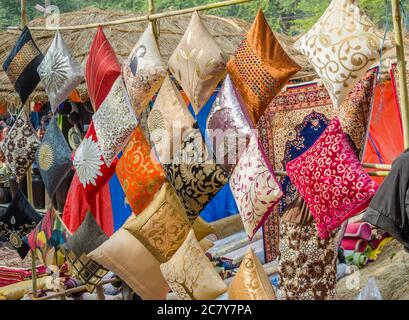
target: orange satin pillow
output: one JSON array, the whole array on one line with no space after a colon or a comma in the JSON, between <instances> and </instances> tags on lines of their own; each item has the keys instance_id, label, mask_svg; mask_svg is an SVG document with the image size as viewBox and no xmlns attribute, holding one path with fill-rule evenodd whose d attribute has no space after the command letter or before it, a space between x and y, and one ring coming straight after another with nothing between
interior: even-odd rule
<instances>
[{"instance_id":1,"label":"orange satin pillow","mask_svg":"<svg viewBox=\"0 0 409 320\"><path fill-rule=\"evenodd\" d=\"M271 30L261 9L258 13L246 37L239 46L233 56L228 63L227 69L234 83L238 88L246 106L249 115L255 126L263 113L272 100L280 91L290 78L301 69L285 52Z\"/></svg>"},{"instance_id":2,"label":"orange satin pillow","mask_svg":"<svg viewBox=\"0 0 409 320\"><path fill-rule=\"evenodd\" d=\"M160 165L156 160L151 157L150 150L150 146L143 133L142 127L138 126L135 130L132 137L116 167L116 172L127 199L135 215L143 211L152 200L165 181L165 174Z\"/></svg>"}]
</instances>

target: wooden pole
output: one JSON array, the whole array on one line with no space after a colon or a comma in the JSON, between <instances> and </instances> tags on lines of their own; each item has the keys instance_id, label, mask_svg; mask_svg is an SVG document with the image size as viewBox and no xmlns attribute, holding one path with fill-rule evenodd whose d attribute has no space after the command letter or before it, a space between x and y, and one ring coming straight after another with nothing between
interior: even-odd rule
<instances>
[{"instance_id":1,"label":"wooden pole","mask_svg":"<svg viewBox=\"0 0 409 320\"><path fill-rule=\"evenodd\" d=\"M400 12L400 0L392 0L392 12L394 29L397 60L397 66L399 77L399 86L400 108L402 120L403 133L404 141L404 147L405 149L409 148L409 103L407 83L406 67L405 58L403 38L402 24L402 20Z\"/></svg>"},{"instance_id":2,"label":"wooden pole","mask_svg":"<svg viewBox=\"0 0 409 320\"><path fill-rule=\"evenodd\" d=\"M21 0L21 27L24 28L27 24L27 11L26 0Z\"/></svg>"},{"instance_id":3,"label":"wooden pole","mask_svg":"<svg viewBox=\"0 0 409 320\"><path fill-rule=\"evenodd\" d=\"M156 18L151 20L152 28L156 41L158 41L159 34L158 33L158 27ZM148 0L148 15L150 16L154 14L155 12L155 7L154 0Z\"/></svg>"},{"instance_id":4,"label":"wooden pole","mask_svg":"<svg viewBox=\"0 0 409 320\"><path fill-rule=\"evenodd\" d=\"M135 17L130 18L98 23L92 23L88 24L71 26L51 27L30 27L30 31L40 31L75 30L79 30L102 27L107 26L112 26L145 21L148 20L150 21L168 17L191 13L195 11L201 11L214 9L218 8L250 2L255 0L229 0L203 5L195 7L154 14ZM12 27L12 26L7 28L10 30L19 30L20 27Z\"/></svg>"}]
</instances>

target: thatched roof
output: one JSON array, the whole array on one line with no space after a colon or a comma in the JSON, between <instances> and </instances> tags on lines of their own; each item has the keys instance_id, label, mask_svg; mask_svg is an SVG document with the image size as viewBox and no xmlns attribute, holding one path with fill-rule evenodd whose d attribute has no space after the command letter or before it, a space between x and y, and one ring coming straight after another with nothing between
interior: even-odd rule
<instances>
[{"instance_id":1,"label":"thatched roof","mask_svg":"<svg viewBox=\"0 0 409 320\"><path fill-rule=\"evenodd\" d=\"M202 14L205 23L211 33L227 55L231 55L235 50L251 25L243 20L234 18L230 19ZM104 32L115 50L121 63L127 57L140 36L147 26L146 22L104 27ZM160 30L159 45L164 62L167 62L179 42L189 23L191 14L160 19ZM61 14L60 19L60 25L75 25L100 22L104 22L131 17L136 14L122 11L102 10L95 8L86 8L79 11ZM85 65L91 43L96 32L96 28L81 30L61 30L62 35L77 59ZM20 101L5 73L1 69L0 74L0 103L16 106ZM15 44L20 32L10 30L0 33L0 63L3 63L7 55ZM287 51L303 68L301 75L312 71L305 57L298 53L293 47L294 40L286 36L279 35L279 39ZM41 51L46 52L55 35L55 31L33 31L32 34ZM29 101L48 101L41 83L32 95ZM45 26L44 18L40 17L30 22L28 26ZM87 97L85 82L79 86L78 90L83 98Z\"/></svg>"}]
</instances>

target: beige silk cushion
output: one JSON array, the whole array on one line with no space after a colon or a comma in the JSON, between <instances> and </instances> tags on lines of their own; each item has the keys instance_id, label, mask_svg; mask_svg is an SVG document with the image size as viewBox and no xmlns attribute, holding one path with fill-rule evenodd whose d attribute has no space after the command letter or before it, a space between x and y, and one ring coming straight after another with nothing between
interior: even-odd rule
<instances>
[{"instance_id":1,"label":"beige silk cushion","mask_svg":"<svg viewBox=\"0 0 409 320\"><path fill-rule=\"evenodd\" d=\"M363 77L371 65L375 64L380 57L380 52L383 43L384 51L392 47L391 41L387 40L383 42L383 33L379 32L374 24L364 12L359 9L357 0L333 0L330 5L315 25L295 43L295 47L298 51L307 56L310 62L322 80L330 96L335 107L339 107L353 88Z\"/></svg>"},{"instance_id":2,"label":"beige silk cushion","mask_svg":"<svg viewBox=\"0 0 409 320\"><path fill-rule=\"evenodd\" d=\"M207 252L208 250L214 246L214 242L209 239L205 238L203 238L203 239L199 241L199 244L203 251L203 252Z\"/></svg>"},{"instance_id":3,"label":"beige silk cushion","mask_svg":"<svg viewBox=\"0 0 409 320\"><path fill-rule=\"evenodd\" d=\"M192 226L193 230L194 230L195 236L198 241L200 241L204 238L211 234L214 234L216 231L213 227L199 216L200 217L196 218Z\"/></svg>"},{"instance_id":4,"label":"beige silk cushion","mask_svg":"<svg viewBox=\"0 0 409 320\"><path fill-rule=\"evenodd\" d=\"M126 230L121 228L110 237L111 238L89 254L88 257L119 276L124 281L129 285L132 290L145 300L158 300L165 299L169 288L160 271L160 264L144 245L133 236Z\"/></svg>"},{"instance_id":5,"label":"beige silk cushion","mask_svg":"<svg viewBox=\"0 0 409 320\"><path fill-rule=\"evenodd\" d=\"M165 183L153 200L138 216L125 224L123 228L127 230L135 237L152 253L159 262L164 262L168 261L182 244L186 238L190 229L190 224L185 211L180 201L173 188L169 183Z\"/></svg>"},{"instance_id":6,"label":"beige silk cushion","mask_svg":"<svg viewBox=\"0 0 409 320\"><path fill-rule=\"evenodd\" d=\"M255 254L251 247L249 248L239 268L238 272L230 285L228 295L229 293L229 299L234 300L276 300L275 294L270 281L265 271L258 258Z\"/></svg>"},{"instance_id":7,"label":"beige silk cushion","mask_svg":"<svg viewBox=\"0 0 409 320\"><path fill-rule=\"evenodd\" d=\"M213 265L205 255L198 242L195 237L193 230L191 230L188 235L185 241L176 253L167 263L161 264L160 268L168 284L179 300L212 300L227 291L227 286L213 267Z\"/></svg>"},{"instance_id":8,"label":"beige silk cushion","mask_svg":"<svg viewBox=\"0 0 409 320\"><path fill-rule=\"evenodd\" d=\"M198 13L194 12L188 27L179 44L170 58L168 64L170 70L183 89L186 93L196 114L205 104L213 93L219 82L224 76L226 72L226 58L222 50L202 22Z\"/></svg>"}]
</instances>

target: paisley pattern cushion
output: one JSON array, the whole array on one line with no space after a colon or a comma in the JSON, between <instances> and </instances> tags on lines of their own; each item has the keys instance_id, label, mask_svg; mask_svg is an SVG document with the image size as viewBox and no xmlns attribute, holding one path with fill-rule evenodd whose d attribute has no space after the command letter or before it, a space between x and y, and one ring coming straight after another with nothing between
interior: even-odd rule
<instances>
[{"instance_id":1,"label":"paisley pattern cushion","mask_svg":"<svg viewBox=\"0 0 409 320\"><path fill-rule=\"evenodd\" d=\"M295 48L307 57L317 73L320 77L329 93L335 107L339 107L355 84L363 77L370 66L375 64L380 57L380 52L383 44L383 52L392 47L392 43L388 40L383 43L383 32L378 31L376 26L363 11L359 9L357 0L332 0L330 5L315 25L294 44Z\"/></svg>"},{"instance_id":2,"label":"paisley pattern cushion","mask_svg":"<svg viewBox=\"0 0 409 320\"><path fill-rule=\"evenodd\" d=\"M170 184L166 183L145 210L139 215L124 225L124 229L128 230L133 235L152 253L159 262L165 262L170 259L185 240L191 227L185 211L173 188Z\"/></svg>"},{"instance_id":3,"label":"paisley pattern cushion","mask_svg":"<svg viewBox=\"0 0 409 320\"><path fill-rule=\"evenodd\" d=\"M113 85L108 95L101 105L97 112L96 111L92 117L98 142L105 162L108 167L112 164L117 155L125 146L129 140L138 123L138 121L132 109L122 78L120 76Z\"/></svg>"},{"instance_id":4,"label":"paisley pattern cushion","mask_svg":"<svg viewBox=\"0 0 409 320\"><path fill-rule=\"evenodd\" d=\"M247 35L237 49L233 56L228 63L227 69L233 81L238 88L244 100L248 114L255 126L269 104L274 97L279 93L281 89L294 74L301 69L285 52L271 30L261 9L259 11Z\"/></svg>"},{"instance_id":5,"label":"paisley pattern cushion","mask_svg":"<svg viewBox=\"0 0 409 320\"><path fill-rule=\"evenodd\" d=\"M213 38L201 20L198 13L194 11L189 25L179 44L172 55L169 60L169 68L175 78L180 84L188 97L196 114L199 112L213 93L217 85L225 74L226 66L226 59L222 50Z\"/></svg>"},{"instance_id":6,"label":"paisley pattern cushion","mask_svg":"<svg viewBox=\"0 0 409 320\"><path fill-rule=\"evenodd\" d=\"M212 300L227 291L227 287L209 260L205 255L194 235L193 230L191 230L183 244L169 261L160 265L162 273L171 289L176 295L179 300Z\"/></svg>"},{"instance_id":7,"label":"paisley pattern cushion","mask_svg":"<svg viewBox=\"0 0 409 320\"><path fill-rule=\"evenodd\" d=\"M167 72L163 65L158 46L152 29L152 25L150 22L147 28L138 41L128 58L123 65L123 74L126 87L133 107L136 114L139 116L145 109L155 93L159 90L161 85L167 74Z\"/></svg>"},{"instance_id":8,"label":"paisley pattern cushion","mask_svg":"<svg viewBox=\"0 0 409 320\"><path fill-rule=\"evenodd\" d=\"M199 130L193 130L182 143L182 146L171 163L162 163L163 167L167 175L168 179L175 189L186 211L190 221L193 223L202 210L216 194L228 181L228 174L218 165L214 161L213 156L209 151Z\"/></svg>"},{"instance_id":9,"label":"paisley pattern cushion","mask_svg":"<svg viewBox=\"0 0 409 320\"><path fill-rule=\"evenodd\" d=\"M174 154L177 150L177 145L174 145L174 137L176 140L179 133L182 140L188 131L190 131L194 124L194 120L188 109L188 108L179 91L168 75L164 81L156 99L154 106L148 117L148 127L151 141L155 147L156 153L161 163L170 162L173 158Z\"/></svg>"},{"instance_id":10,"label":"paisley pattern cushion","mask_svg":"<svg viewBox=\"0 0 409 320\"><path fill-rule=\"evenodd\" d=\"M227 171L231 173L245 150L250 139L251 127L244 115L242 109L244 106L239 92L238 92L229 75L227 75L219 93L214 102L209 113L206 124L206 128L218 163Z\"/></svg>"},{"instance_id":11,"label":"paisley pattern cushion","mask_svg":"<svg viewBox=\"0 0 409 320\"><path fill-rule=\"evenodd\" d=\"M42 217L34 210L22 192L19 190L17 194L5 211L0 213L0 241L10 242L17 251L21 258L24 259L28 252L30 247L22 241L23 237L30 233L31 230L36 227L37 223L41 221Z\"/></svg>"},{"instance_id":12,"label":"paisley pattern cushion","mask_svg":"<svg viewBox=\"0 0 409 320\"><path fill-rule=\"evenodd\" d=\"M338 228L344 221L366 209L377 189L377 185L364 170L344 134L339 119L335 116L323 133L311 147L300 156L287 163L286 168L290 178L307 204L317 224L318 233L323 239L328 238L330 232Z\"/></svg>"},{"instance_id":13,"label":"paisley pattern cushion","mask_svg":"<svg viewBox=\"0 0 409 320\"><path fill-rule=\"evenodd\" d=\"M53 111L62 103L81 82L84 78L84 72L80 64L73 56L69 48L58 30L53 41L44 58L37 70L49 99L50 104Z\"/></svg>"},{"instance_id":14,"label":"paisley pattern cushion","mask_svg":"<svg viewBox=\"0 0 409 320\"><path fill-rule=\"evenodd\" d=\"M65 261L64 253L60 250L60 246L66 242L70 235L70 234L66 227L54 209L50 209L42 219L41 221L28 235L23 238L23 242L28 245L32 251L36 252L36 256L40 259L41 263L46 266L56 266L61 267Z\"/></svg>"},{"instance_id":15,"label":"paisley pattern cushion","mask_svg":"<svg viewBox=\"0 0 409 320\"><path fill-rule=\"evenodd\" d=\"M238 271L229 287L229 299L234 300L275 300L275 293L271 283L259 259L256 255L251 247L250 247L243 259Z\"/></svg>"},{"instance_id":16,"label":"paisley pattern cushion","mask_svg":"<svg viewBox=\"0 0 409 320\"><path fill-rule=\"evenodd\" d=\"M36 162L37 164L46 189L51 199L61 183L72 167L71 155L71 151L59 127L55 118L53 118L47 127L46 132L40 145L36 153Z\"/></svg>"},{"instance_id":17,"label":"paisley pattern cushion","mask_svg":"<svg viewBox=\"0 0 409 320\"><path fill-rule=\"evenodd\" d=\"M16 178L17 182L21 182L30 166L35 158L35 154L40 142L32 126L24 109L23 109L17 119L0 146L6 160L8 166L13 174Z\"/></svg>"},{"instance_id":18,"label":"paisley pattern cushion","mask_svg":"<svg viewBox=\"0 0 409 320\"><path fill-rule=\"evenodd\" d=\"M269 163L259 145L257 135L252 135L248 148L242 156L232 174L230 181L230 186L241 216L246 232L250 239L254 236L257 231L264 223L283 194L281 188L276 179Z\"/></svg>"},{"instance_id":19,"label":"paisley pattern cushion","mask_svg":"<svg viewBox=\"0 0 409 320\"><path fill-rule=\"evenodd\" d=\"M37 46L32 37L28 27L25 26L15 45L3 64L3 69L14 86L21 99L23 105L25 104L28 98L37 86L40 81L40 78L37 72L37 69L44 57L40 50Z\"/></svg>"},{"instance_id":20,"label":"paisley pattern cushion","mask_svg":"<svg viewBox=\"0 0 409 320\"><path fill-rule=\"evenodd\" d=\"M166 176L161 166L151 155L151 148L145 137L141 127L138 126L133 135L116 167L116 171L118 178L125 193L127 201L131 207L133 213L137 215L145 209L154 198L156 194L166 180Z\"/></svg>"},{"instance_id":21,"label":"paisley pattern cushion","mask_svg":"<svg viewBox=\"0 0 409 320\"><path fill-rule=\"evenodd\" d=\"M121 66L111 45L105 35L101 26L99 26L97 33L93 41L89 51L89 55L86 64L86 72L85 76L87 85L88 93L94 110L97 110L105 99L110 91L112 86L121 73Z\"/></svg>"}]
</instances>

